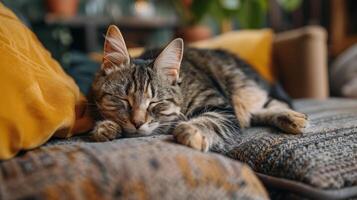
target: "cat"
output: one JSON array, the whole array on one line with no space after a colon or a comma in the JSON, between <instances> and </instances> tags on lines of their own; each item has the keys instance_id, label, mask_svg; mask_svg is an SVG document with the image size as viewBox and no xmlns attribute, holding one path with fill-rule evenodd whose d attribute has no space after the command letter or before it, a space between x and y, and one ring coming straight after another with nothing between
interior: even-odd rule
<instances>
[{"instance_id":1,"label":"cat","mask_svg":"<svg viewBox=\"0 0 357 200\"><path fill-rule=\"evenodd\" d=\"M271 86L265 81L245 62L232 54L221 50L212 50L189 48L184 49L182 38L175 39L161 51L148 51L138 58L130 57L120 30L112 24L108 29L105 41L103 62L92 85L90 99L97 122L92 132L92 138L96 141L106 141L122 137L137 137L155 134L172 134L176 142L204 152L209 150L216 151L224 151L227 145L233 144L238 137L241 129L254 125L270 125L290 134L301 134L308 123L307 116L291 109L288 102L276 99L270 93Z\"/></svg>"}]
</instances>

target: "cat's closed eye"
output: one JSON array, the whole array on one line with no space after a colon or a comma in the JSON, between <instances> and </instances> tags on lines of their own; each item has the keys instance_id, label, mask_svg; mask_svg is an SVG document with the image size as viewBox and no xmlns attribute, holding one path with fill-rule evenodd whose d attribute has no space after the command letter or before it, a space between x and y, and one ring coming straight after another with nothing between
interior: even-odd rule
<instances>
[{"instance_id":1,"label":"cat's closed eye","mask_svg":"<svg viewBox=\"0 0 357 200\"><path fill-rule=\"evenodd\" d=\"M123 98L119 97L115 97L124 104L129 107L131 107L131 105L128 99Z\"/></svg>"},{"instance_id":2,"label":"cat's closed eye","mask_svg":"<svg viewBox=\"0 0 357 200\"><path fill-rule=\"evenodd\" d=\"M161 101L152 101L149 103L149 107L148 105L147 110L150 112L157 113L158 109L159 108L161 103L163 102Z\"/></svg>"},{"instance_id":3,"label":"cat's closed eye","mask_svg":"<svg viewBox=\"0 0 357 200\"><path fill-rule=\"evenodd\" d=\"M123 108L127 109L131 109L131 105L129 101L126 98L111 94L105 94L102 99L101 105L107 109L108 110L122 109Z\"/></svg>"},{"instance_id":4,"label":"cat's closed eye","mask_svg":"<svg viewBox=\"0 0 357 200\"><path fill-rule=\"evenodd\" d=\"M149 109L153 112L158 114L162 114L170 108L170 103L169 103L166 101L158 101L160 102L153 103L150 109L150 106Z\"/></svg>"},{"instance_id":5,"label":"cat's closed eye","mask_svg":"<svg viewBox=\"0 0 357 200\"><path fill-rule=\"evenodd\" d=\"M148 109L154 107L162 101L151 101L149 104Z\"/></svg>"}]
</instances>

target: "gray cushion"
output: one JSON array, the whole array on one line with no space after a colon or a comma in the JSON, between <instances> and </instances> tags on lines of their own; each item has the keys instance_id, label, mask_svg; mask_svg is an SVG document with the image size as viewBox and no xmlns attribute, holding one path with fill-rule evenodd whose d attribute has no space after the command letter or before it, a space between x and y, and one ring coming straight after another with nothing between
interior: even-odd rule
<instances>
[{"instance_id":1,"label":"gray cushion","mask_svg":"<svg viewBox=\"0 0 357 200\"><path fill-rule=\"evenodd\" d=\"M23 198L36 199L50 197L87 198L100 196L106 199L120 198L125 199L129 198L138 199L142 197L170 199L217 199L232 198L255 199L267 199L265 191L247 166L214 153L205 154L173 143L170 136L156 136L145 138L122 139L104 143L89 143L85 137L78 137L67 140L53 140L46 145L18 156L11 160L0 162L0 199L16 199ZM237 141L239 145L231 147L228 155L232 158L246 162L256 173L269 189L273 198L287 199L305 197L316 199L342 199L357 196L357 100L332 99L325 101L301 100L294 102L297 109L308 114L311 120L310 126L304 135L287 135L273 128L263 127L256 127L245 130Z\"/></svg>"},{"instance_id":2,"label":"gray cushion","mask_svg":"<svg viewBox=\"0 0 357 200\"><path fill-rule=\"evenodd\" d=\"M357 196L357 101L345 99L330 99L326 101L300 100L295 102L295 107L299 110L309 115L310 125L304 134L300 135L287 135L275 129L260 127L251 128L244 131L241 143L228 153L229 157L245 162L257 172L274 177L282 178L282 181L290 180L312 189L320 189L320 191L335 191L335 194L340 193L348 188L345 196L334 196L337 198L346 198L352 196ZM273 183L269 177L263 177L265 183ZM283 182L282 184L275 184L275 186L282 187L287 184ZM297 192L296 188L291 190ZM326 193L331 196L333 193Z\"/></svg>"},{"instance_id":3,"label":"gray cushion","mask_svg":"<svg viewBox=\"0 0 357 200\"><path fill-rule=\"evenodd\" d=\"M46 145L18 156L13 159L0 163L0 199L180 199L244 199L259 200L268 199L266 191L249 167L238 162L214 153L205 154L180 145L175 144L170 140L170 136L124 139L102 143L89 143L85 137L75 138L68 140L53 140Z\"/></svg>"}]
</instances>

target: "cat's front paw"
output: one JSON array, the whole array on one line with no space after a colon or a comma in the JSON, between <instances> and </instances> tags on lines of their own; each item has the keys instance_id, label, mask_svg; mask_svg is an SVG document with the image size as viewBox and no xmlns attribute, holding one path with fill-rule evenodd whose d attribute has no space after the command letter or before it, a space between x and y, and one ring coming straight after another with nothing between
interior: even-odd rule
<instances>
[{"instance_id":1,"label":"cat's front paw","mask_svg":"<svg viewBox=\"0 0 357 200\"><path fill-rule=\"evenodd\" d=\"M275 122L276 126L282 130L288 133L295 134L301 134L308 125L308 118L306 114L301 113L291 110L285 110L280 112L276 115Z\"/></svg>"},{"instance_id":2,"label":"cat's front paw","mask_svg":"<svg viewBox=\"0 0 357 200\"><path fill-rule=\"evenodd\" d=\"M197 127L188 123L183 123L178 125L175 129L173 133L175 140L179 143L187 146L201 151L206 152L209 150L209 144L208 140Z\"/></svg>"},{"instance_id":3,"label":"cat's front paw","mask_svg":"<svg viewBox=\"0 0 357 200\"><path fill-rule=\"evenodd\" d=\"M93 141L102 142L113 140L121 135L121 127L116 123L112 121L108 120L104 120L97 123L92 132L91 138Z\"/></svg>"}]
</instances>

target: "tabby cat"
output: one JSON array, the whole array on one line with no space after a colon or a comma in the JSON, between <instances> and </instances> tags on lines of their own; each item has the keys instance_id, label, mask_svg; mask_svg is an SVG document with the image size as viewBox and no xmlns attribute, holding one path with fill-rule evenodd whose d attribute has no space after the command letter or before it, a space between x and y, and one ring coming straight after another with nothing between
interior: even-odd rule
<instances>
[{"instance_id":1,"label":"tabby cat","mask_svg":"<svg viewBox=\"0 0 357 200\"><path fill-rule=\"evenodd\" d=\"M240 129L248 127L252 124L259 124L275 126L285 132L295 134L301 133L307 124L307 115L291 110L289 103L278 100L269 94L271 87L243 61L227 52L220 50L208 50L189 48L184 49L182 39L176 39L169 43L165 49L158 53L157 50L148 51L138 58L130 58L124 40L118 28L112 25L108 29L104 46L104 56L101 68L98 72L92 86L91 97L92 105L95 105L97 123L92 133L92 138L97 141L106 141L121 137L136 137L162 133L172 134L177 142L204 152L209 150L218 151L224 150L226 145L232 144L239 136Z\"/></svg>"}]
</instances>

